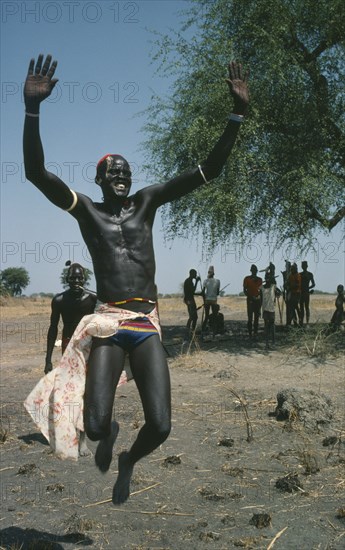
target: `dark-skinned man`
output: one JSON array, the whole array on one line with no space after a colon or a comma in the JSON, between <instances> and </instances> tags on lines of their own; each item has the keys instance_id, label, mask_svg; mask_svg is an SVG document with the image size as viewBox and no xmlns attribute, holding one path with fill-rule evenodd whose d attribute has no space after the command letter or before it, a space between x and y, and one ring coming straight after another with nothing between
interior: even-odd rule
<instances>
[{"instance_id":1,"label":"dark-skinned man","mask_svg":"<svg viewBox=\"0 0 345 550\"><path fill-rule=\"evenodd\" d=\"M86 315L93 313L97 302L97 295L84 289L85 279L84 267L77 263L65 262L69 266L66 277L69 289L59 294L55 295L51 303L51 311L50 324L47 335L47 347L44 373L47 374L52 371L53 367L52 362L52 355L58 332L58 326L61 317L63 323L61 352L64 353L73 334L81 319ZM86 443L85 432L79 431L78 452L79 456L90 456L91 452L88 448Z\"/></svg>"},{"instance_id":2,"label":"dark-skinned man","mask_svg":"<svg viewBox=\"0 0 345 550\"><path fill-rule=\"evenodd\" d=\"M59 178L45 169L43 149L39 131L39 104L50 95L57 81L54 77L57 62L39 55L37 62L31 60L24 90L26 112L24 130L24 159L27 178L55 205L68 212L76 219L92 259L98 298L102 303L93 315L84 317L74 334L60 364L71 377L76 370L82 374L82 369L71 354L74 349L79 361L85 355L78 350L84 339L91 340L85 386L81 390L79 377L73 377L79 388L73 387L73 400L83 391L83 418L77 411L75 422L79 428L83 425L90 440L99 441L95 457L98 468L103 472L109 470L113 447L119 428L117 423L111 421L116 387L123 368L125 353L129 353L130 366L142 401L145 422L131 448L119 455L119 472L113 491L113 504L119 504L127 500L130 490L130 481L135 463L158 447L168 437L171 427L171 402L170 379L165 353L159 337L159 323L155 307L157 296L155 284L155 261L152 238L152 227L157 209L162 205L179 198L208 183L219 175L233 147L249 101L247 81L248 74L243 75L241 65L235 62L229 64L228 88L235 104L224 131L205 161L167 182L146 187L130 196L131 172L128 162L120 155L106 154L97 165L96 182L101 187L104 202L96 203L86 196L72 190ZM65 429L69 434L54 435L54 441L63 456L76 456L73 431L67 421L54 429ZM39 383L26 400L27 409L47 398L47 391L37 399L40 389Z\"/></svg>"},{"instance_id":3,"label":"dark-skinned man","mask_svg":"<svg viewBox=\"0 0 345 550\"><path fill-rule=\"evenodd\" d=\"M189 277L185 279L183 287L184 293L184 302L187 306L189 318L188 318L184 340L188 341L194 333L196 327L198 316L197 312L197 308L194 296L196 295L196 289L197 285L200 280L195 269L191 269L189 272Z\"/></svg>"},{"instance_id":4,"label":"dark-skinned man","mask_svg":"<svg viewBox=\"0 0 345 550\"><path fill-rule=\"evenodd\" d=\"M302 261L301 265L302 269L302 272L300 272L301 284L300 309L300 325L303 326L304 316L304 312L306 315L306 324L309 325L310 315L310 294L314 292L312 289L315 287L315 283L313 274L308 271L308 265L307 261Z\"/></svg>"},{"instance_id":5,"label":"dark-skinned man","mask_svg":"<svg viewBox=\"0 0 345 550\"><path fill-rule=\"evenodd\" d=\"M247 325L249 336L251 339L253 334L253 328L254 330L254 338L256 339L258 335L258 330L259 320L261 308L261 300L260 289L262 285L262 278L257 275L258 269L256 265L252 264L250 269L251 275L246 276L243 281L243 291L246 296L247 308L247 319L248 317Z\"/></svg>"},{"instance_id":6,"label":"dark-skinned man","mask_svg":"<svg viewBox=\"0 0 345 550\"><path fill-rule=\"evenodd\" d=\"M77 326L82 318L86 315L93 313L97 302L97 295L82 288L85 283L85 276L83 267L79 263L74 263L69 265L66 277L66 281L69 285L69 289L54 296L51 303L51 311L50 324L47 336L47 347L44 374L46 374L52 370L52 354L57 337L60 318L62 318L63 325L62 330L62 341L61 352L63 354Z\"/></svg>"}]
</instances>

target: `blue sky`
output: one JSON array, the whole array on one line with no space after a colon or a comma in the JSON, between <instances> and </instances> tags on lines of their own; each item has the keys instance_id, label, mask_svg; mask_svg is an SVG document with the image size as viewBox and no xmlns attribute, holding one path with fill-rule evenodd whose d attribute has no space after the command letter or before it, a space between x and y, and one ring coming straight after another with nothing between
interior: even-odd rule
<instances>
[{"instance_id":1,"label":"blue sky","mask_svg":"<svg viewBox=\"0 0 345 550\"><path fill-rule=\"evenodd\" d=\"M140 146L145 137L141 130L145 118L136 116L148 106L152 94L168 95L171 82L155 75L156 66L151 63L154 35L151 31L165 33L179 29L181 21L180 12L189 5L187 0L165 0L81 2L74 1L39 1L5 1L1 2L1 73L2 87L1 110L1 215L1 269L21 265L29 271L31 282L25 293L61 291L60 274L66 260L78 261L92 270L89 257L74 219L48 202L24 177L22 153L22 131L24 116L22 88L30 58L42 53L51 53L58 62L56 74L59 81L55 94L41 106L41 133L47 166L73 188L99 201L101 197L100 188L93 183L95 163L107 152L123 154L130 162L135 173L133 191L149 183L142 169L144 159ZM159 214L154 229L157 270L156 280L160 293L177 292L191 267L196 268L204 278L209 264L213 264L223 287L230 282L227 292L238 293L241 289L243 279L253 262L263 269L272 259L280 272L286 258L300 262L305 258L315 275L317 288L326 291L334 291L337 285L344 282L344 244L341 240L344 224L325 237L316 235L315 250L303 256L296 248L275 250L262 239L255 238L242 249L236 241L221 245L213 258L204 257L202 242L176 239L173 243L165 244Z\"/></svg>"}]
</instances>

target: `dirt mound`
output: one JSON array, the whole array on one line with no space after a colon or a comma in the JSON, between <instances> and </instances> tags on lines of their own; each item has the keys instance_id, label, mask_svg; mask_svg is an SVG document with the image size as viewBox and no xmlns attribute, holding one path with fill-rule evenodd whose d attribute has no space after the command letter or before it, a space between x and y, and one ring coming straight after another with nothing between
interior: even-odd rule
<instances>
[{"instance_id":1,"label":"dirt mound","mask_svg":"<svg viewBox=\"0 0 345 550\"><path fill-rule=\"evenodd\" d=\"M302 389L283 389L277 395L277 406L275 410L275 415L278 420L297 421L301 422L307 431L318 431L329 427L334 415L334 408L331 399L325 395L317 393L312 390Z\"/></svg>"}]
</instances>

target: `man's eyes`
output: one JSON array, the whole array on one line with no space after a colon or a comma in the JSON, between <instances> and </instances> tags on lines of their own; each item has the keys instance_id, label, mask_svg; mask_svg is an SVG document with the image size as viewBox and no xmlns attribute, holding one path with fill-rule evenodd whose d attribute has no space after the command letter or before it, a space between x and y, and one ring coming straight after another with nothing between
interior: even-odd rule
<instances>
[{"instance_id":1,"label":"man's eyes","mask_svg":"<svg viewBox=\"0 0 345 550\"><path fill-rule=\"evenodd\" d=\"M131 176L131 172L127 170L117 169L111 169L110 168L109 173L113 175L120 174L122 173L123 174L127 176Z\"/></svg>"}]
</instances>

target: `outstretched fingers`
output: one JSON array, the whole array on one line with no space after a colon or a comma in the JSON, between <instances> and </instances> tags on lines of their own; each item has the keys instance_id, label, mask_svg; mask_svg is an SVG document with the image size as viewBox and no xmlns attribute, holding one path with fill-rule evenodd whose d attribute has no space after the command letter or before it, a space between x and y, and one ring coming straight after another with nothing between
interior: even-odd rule
<instances>
[{"instance_id":1,"label":"outstretched fingers","mask_svg":"<svg viewBox=\"0 0 345 550\"><path fill-rule=\"evenodd\" d=\"M243 69L242 64L234 61L233 61L228 64L229 71L229 77L226 81L231 82L235 80L240 80L246 83L248 82L249 76L249 70L243 72Z\"/></svg>"},{"instance_id":2,"label":"outstretched fingers","mask_svg":"<svg viewBox=\"0 0 345 550\"><path fill-rule=\"evenodd\" d=\"M49 54L47 55L45 60L43 66L42 65L44 58L44 54L39 54L37 61L35 66L35 59L33 58L30 60L28 72L28 76L36 75L37 76L39 75L46 76L51 79L54 75L57 66L57 62L55 59L52 63L52 56Z\"/></svg>"},{"instance_id":3,"label":"outstretched fingers","mask_svg":"<svg viewBox=\"0 0 345 550\"><path fill-rule=\"evenodd\" d=\"M50 78L52 78L55 72L57 65L57 61L54 60L51 65L47 73L47 76Z\"/></svg>"},{"instance_id":4,"label":"outstretched fingers","mask_svg":"<svg viewBox=\"0 0 345 550\"><path fill-rule=\"evenodd\" d=\"M43 54L39 54L35 68L35 73L36 75L40 73L41 72L41 68L43 60Z\"/></svg>"},{"instance_id":5,"label":"outstretched fingers","mask_svg":"<svg viewBox=\"0 0 345 550\"><path fill-rule=\"evenodd\" d=\"M236 61L231 61L228 65L228 69L229 75L226 81L229 87L230 94L232 95L235 101L235 108L241 109L241 113L245 110L249 102L249 97L248 88L247 84L249 76L249 71L243 71L242 64Z\"/></svg>"},{"instance_id":6,"label":"outstretched fingers","mask_svg":"<svg viewBox=\"0 0 345 550\"><path fill-rule=\"evenodd\" d=\"M30 61L28 71L28 76L29 76L33 75L35 60L33 57Z\"/></svg>"},{"instance_id":7,"label":"outstretched fingers","mask_svg":"<svg viewBox=\"0 0 345 550\"><path fill-rule=\"evenodd\" d=\"M51 55L48 54L45 61L41 71L42 75L46 75L49 69L51 61Z\"/></svg>"}]
</instances>

